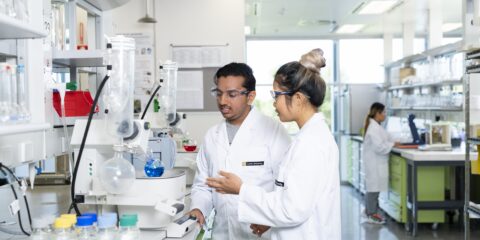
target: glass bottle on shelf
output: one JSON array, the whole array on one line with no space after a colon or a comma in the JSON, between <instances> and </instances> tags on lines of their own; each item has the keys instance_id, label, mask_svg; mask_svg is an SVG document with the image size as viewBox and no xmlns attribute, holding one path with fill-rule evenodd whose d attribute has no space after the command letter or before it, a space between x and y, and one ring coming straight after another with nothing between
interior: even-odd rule
<instances>
[{"instance_id":1,"label":"glass bottle on shelf","mask_svg":"<svg viewBox=\"0 0 480 240\"><path fill-rule=\"evenodd\" d=\"M20 63L17 67L17 80L18 78L17 87L17 96L18 110L19 120L25 122L29 121L30 119L30 113L27 106L26 95L27 94L26 90L25 69L24 65Z\"/></svg>"}]
</instances>

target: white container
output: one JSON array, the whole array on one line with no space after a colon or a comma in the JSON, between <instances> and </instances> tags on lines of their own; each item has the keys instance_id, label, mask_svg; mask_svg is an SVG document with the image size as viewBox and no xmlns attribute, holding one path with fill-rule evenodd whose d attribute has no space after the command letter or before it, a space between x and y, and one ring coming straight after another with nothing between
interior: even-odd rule
<instances>
[{"instance_id":1,"label":"white container","mask_svg":"<svg viewBox=\"0 0 480 240\"><path fill-rule=\"evenodd\" d=\"M41 218L39 219L33 219L32 222L32 227L33 229L31 234L29 238L31 240L50 240L53 238L52 233L52 231L46 219Z\"/></svg>"}]
</instances>

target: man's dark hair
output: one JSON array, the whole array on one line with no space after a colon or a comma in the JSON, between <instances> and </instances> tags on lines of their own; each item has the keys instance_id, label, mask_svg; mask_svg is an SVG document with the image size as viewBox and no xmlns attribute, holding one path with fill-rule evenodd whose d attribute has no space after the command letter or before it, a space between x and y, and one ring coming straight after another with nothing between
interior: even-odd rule
<instances>
[{"instance_id":1,"label":"man's dark hair","mask_svg":"<svg viewBox=\"0 0 480 240\"><path fill-rule=\"evenodd\" d=\"M216 72L214 81L215 85L218 85L218 79L221 77L235 76L239 76L244 77L244 81L242 85L244 87L249 91L255 91L256 81L252 70L247 64L241 63L232 62L232 63L226 65L222 67Z\"/></svg>"}]
</instances>

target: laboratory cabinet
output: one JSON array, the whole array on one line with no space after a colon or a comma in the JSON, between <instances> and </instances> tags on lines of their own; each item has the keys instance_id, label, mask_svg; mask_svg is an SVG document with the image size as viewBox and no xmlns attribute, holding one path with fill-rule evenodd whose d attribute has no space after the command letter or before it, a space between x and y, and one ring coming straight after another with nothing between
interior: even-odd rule
<instances>
[{"instance_id":1,"label":"laboratory cabinet","mask_svg":"<svg viewBox=\"0 0 480 240\"><path fill-rule=\"evenodd\" d=\"M360 136L351 136L346 145L347 149L347 165L346 163L347 171L347 180L353 187L359 191L364 194L365 192L365 178L364 165L362 159L362 150L363 138Z\"/></svg>"},{"instance_id":2,"label":"laboratory cabinet","mask_svg":"<svg viewBox=\"0 0 480 240\"><path fill-rule=\"evenodd\" d=\"M389 158L389 188L388 192L382 193L380 196L379 204L382 210L386 212L390 217L401 223L407 223L407 159L404 158L394 153L392 153ZM445 200L445 185L446 187L445 176L446 172L444 167L426 167L418 168L417 182L418 190L418 201L441 201ZM418 214L418 223L445 223L445 214L444 210L420 210Z\"/></svg>"}]
</instances>

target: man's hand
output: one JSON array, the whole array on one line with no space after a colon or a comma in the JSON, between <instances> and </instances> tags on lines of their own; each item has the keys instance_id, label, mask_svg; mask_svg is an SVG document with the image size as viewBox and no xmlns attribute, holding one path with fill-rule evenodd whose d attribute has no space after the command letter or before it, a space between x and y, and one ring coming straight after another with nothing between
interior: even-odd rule
<instances>
[{"instance_id":1,"label":"man's hand","mask_svg":"<svg viewBox=\"0 0 480 240\"><path fill-rule=\"evenodd\" d=\"M205 223L205 219L203 214L202 213L199 209L195 209L191 210L191 211L187 213L187 215L194 216L196 217L197 221L200 225L203 225Z\"/></svg>"},{"instance_id":2,"label":"man's hand","mask_svg":"<svg viewBox=\"0 0 480 240\"><path fill-rule=\"evenodd\" d=\"M240 189L242 184L242 180L236 175L232 173L221 171L218 173L223 177L213 178L211 177L207 179L206 183L209 187L214 188L217 192L225 194L239 194Z\"/></svg>"},{"instance_id":3,"label":"man's hand","mask_svg":"<svg viewBox=\"0 0 480 240\"><path fill-rule=\"evenodd\" d=\"M270 227L270 226L261 225L257 224L251 224L250 227L252 229L252 233L258 236L259 237L261 237L263 233L264 233L271 228Z\"/></svg>"}]
</instances>

